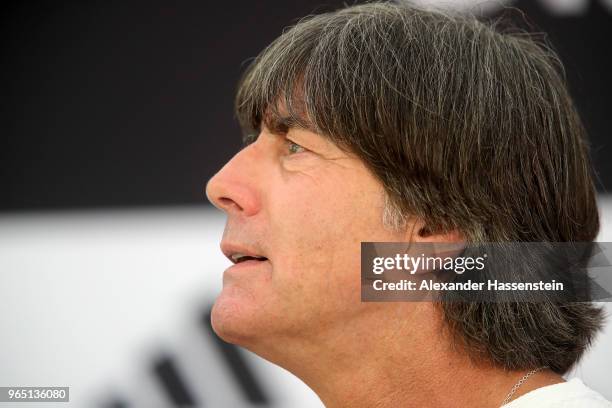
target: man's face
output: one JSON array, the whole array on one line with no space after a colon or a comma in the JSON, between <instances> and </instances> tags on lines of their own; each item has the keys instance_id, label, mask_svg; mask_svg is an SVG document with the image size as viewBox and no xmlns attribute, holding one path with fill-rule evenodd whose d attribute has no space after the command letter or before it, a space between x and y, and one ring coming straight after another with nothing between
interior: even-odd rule
<instances>
[{"instance_id":1,"label":"man's face","mask_svg":"<svg viewBox=\"0 0 612 408\"><path fill-rule=\"evenodd\" d=\"M223 289L213 306L212 321L215 332L228 341L248 346L264 338L316 336L330 327L348 323L364 311L365 305L360 303L360 241L394 241L402 238L383 227L382 219L384 196L382 185L359 159L344 152L322 136L303 129L290 129L286 135L274 135L264 126L256 141L235 155L207 184L207 197L228 216L221 246L226 255L238 253L268 258L265 260L250 260L233 265L223 273Z\"/></svg>"}]
</instances>

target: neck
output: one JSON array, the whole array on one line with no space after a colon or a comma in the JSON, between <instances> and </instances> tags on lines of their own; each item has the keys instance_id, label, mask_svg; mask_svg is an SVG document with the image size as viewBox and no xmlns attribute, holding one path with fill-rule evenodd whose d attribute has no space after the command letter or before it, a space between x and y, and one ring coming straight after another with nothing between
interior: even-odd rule
<instances>
[{"instance_id":1,"label":"neck","mask_svg":"<svg viewBox=\"0 0 612 408\"><path fill-rule=\"evenodd\" d=\"M419 407L462 406L499 407L514 384L529 370L517 371L507 371L490 365L472 362L464 351L453 346L432 303L413 303L408 307L404 304L390 303L378 306L378 312L366 314L342 327L327 329L316 335L277 341L275 346L266 345L264 353L256 347L252 350L291 371L315 391L327 408L354 407L384 408L389 407ZM541 386L563 381L558 375L546 370L536 374L517 391L514 398Z\"/></svg>"}]
</instances>

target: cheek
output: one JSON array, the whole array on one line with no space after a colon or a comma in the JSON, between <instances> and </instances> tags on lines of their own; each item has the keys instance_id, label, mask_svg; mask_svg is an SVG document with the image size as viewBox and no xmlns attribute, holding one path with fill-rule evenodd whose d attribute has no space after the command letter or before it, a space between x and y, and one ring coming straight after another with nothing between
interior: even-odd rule
<instances>
[{"instance_id":1,"label":"cheek","mask_svg":"<svg viewBox=\"0 0 612 408\"><path fill-rule=\"evenodd\" d=\"M312 257L319 258L324 254L333 251L336 245L342 242L351 225L353 208L341 194L334 194L327 189L325 184L314 185L310 183L303 183L301 188L277 194L277 197L286 197L286 200L275 200L273 204L270 218L272 229L271 238L280 238L278 243L286 251L290 251L294 257Z\"/></svg>"},{"instance_id":2,"label":"cheek","mask_svg":"<svg viewBox=\"0 0 612 408\"><path fill-rule=\"evenodd\" d=\"M270 238L278 251L279 261L277 265L281 275L274 279L292 279L282 284L292 285L299 291L330 289L348 292L354 297L354 292L359 290L360 280L360 241L373 240L375 236L380 237L379 229L382 225L382 199L378 199L378 191L366 191L341 180L332 181L316 180L316 182L301 182L300 188L290 191L277 192L276 197L286 197L283 201L279 199L271 203L270 210L271 231Z\"/></svg>"}]
</instances>

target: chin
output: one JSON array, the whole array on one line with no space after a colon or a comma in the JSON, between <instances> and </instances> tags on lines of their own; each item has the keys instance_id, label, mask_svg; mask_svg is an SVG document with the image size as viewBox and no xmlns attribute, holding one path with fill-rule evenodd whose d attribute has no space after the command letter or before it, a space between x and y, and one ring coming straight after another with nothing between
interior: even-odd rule
<instances>
[{"instance_id":1,"label":"chin","mask_svg":"<svg viewBox=\"0 0 612 408\"><path fill-rule=\"evenodd\" d=\"M218 336L226 342L242 346L246 346L254 341L256 334L262 332L262 328L258 326L253 314L254 307L246 305L243 299L239 299L229 296L222 292L216 300L211 311L211 324L214 331Z\"/></svg>"}]
</instances>

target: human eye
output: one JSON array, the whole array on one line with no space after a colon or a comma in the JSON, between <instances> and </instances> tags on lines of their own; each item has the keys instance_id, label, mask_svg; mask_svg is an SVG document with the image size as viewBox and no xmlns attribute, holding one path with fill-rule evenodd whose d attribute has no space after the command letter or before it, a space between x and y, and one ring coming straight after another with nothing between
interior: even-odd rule
<instances>
[{"instance_id":1,"label":"human eye","mask_svg":"<svg viewBox=\"0 0 612 408\"><path fill-rule=\"evenodd\" d=\"M243 147L245 147L253 143L258 139L260 131L250 131L252 132L247 132L242 136Z\"/></svg>"},{"instance_id":2,"label":"human eye","mask_svg":"<svg viewBox=\"0 0 612 408\"><path fill-rule=\"evenodd\" d=\"M290 155L299 153L307 151L304 147L288 139L287 140L287 148L290 154Z\"/></svg>"}]
</instances>

